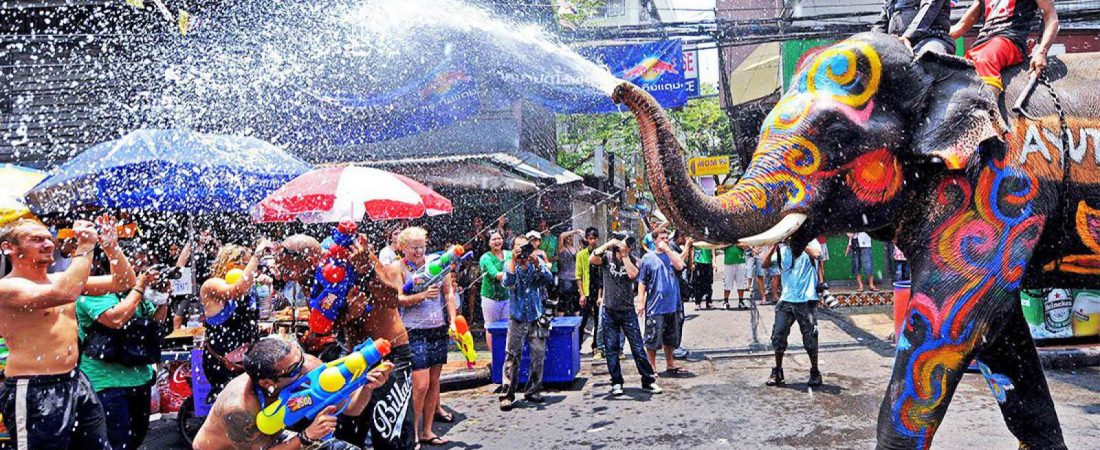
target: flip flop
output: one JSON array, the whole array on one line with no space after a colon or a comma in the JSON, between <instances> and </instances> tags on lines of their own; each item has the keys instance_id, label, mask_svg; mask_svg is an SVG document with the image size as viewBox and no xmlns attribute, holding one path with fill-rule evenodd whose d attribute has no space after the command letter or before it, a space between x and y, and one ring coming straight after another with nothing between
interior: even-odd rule
<instances>
[{"instance_id":1,"label":"flip flop","mask_svg":"<svg viewBox=\"0 0 1100 450\"><path fill-rule=\"evenodd\" d=\"M685 369L682 367L679 366L675 367L666 369L666 373L670 375L677 375L685 373Z\"/></svg>"},{"instance_id":2,"label":"flip flop","mask_svg":"<svg viewBox=\"0 0 1100 450\"><path fill-rule=\"evenodd\" d=\"M434 416L435 421L446 423L454 423L454 418L453 414L447 413L441 413L437 411Z\"/></svg>"},{"instance_id":3,"label":"flip flop","mask_svg":"<svg viewBox=\"0 0 1100 450\"><path fill-rule=\"evenodd\" d=\"M420 439L419 442L426 445L433 446L440 446L445 445L450 443L450 441L443 438L439 436L435 436L427 439Z\"/></svg>"}]
</instances>

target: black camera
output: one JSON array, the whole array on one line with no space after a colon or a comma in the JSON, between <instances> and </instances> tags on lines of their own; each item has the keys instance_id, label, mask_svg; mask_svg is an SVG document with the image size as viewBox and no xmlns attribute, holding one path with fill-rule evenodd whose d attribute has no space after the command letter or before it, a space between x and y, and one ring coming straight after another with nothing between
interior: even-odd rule
<instances>
[{"instance_id":1,"label":"black camera","mask_svg":"<svg viewBox=\"0 0 1100 450\"><path fill-rule=\"evenodd\" d=\"M534 250L533 244L528 243L521 246L517 259L524 260L530 257Z\"/></svg>"},{"instance_id":2,"label":"black camera","mask_svg":"<svg viewBox=\"0 0 1100 450\"><path fill-rule=\"evenodd\" d=\"M157 279L157 283L169 281L178 280L183 276L180 268L175 266L171 266L164 264L158 264L151 267L150 270L154 270L158 272Z\"/></svg>"}]
</instances>

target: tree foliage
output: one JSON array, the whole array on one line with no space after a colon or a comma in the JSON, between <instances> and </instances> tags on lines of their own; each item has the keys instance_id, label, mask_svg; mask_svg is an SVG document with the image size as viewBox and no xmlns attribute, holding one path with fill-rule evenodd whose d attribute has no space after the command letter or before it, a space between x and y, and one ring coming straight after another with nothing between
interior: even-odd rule
<instances>
[{"instance_id":1,"label":"tree foliage","mask_svg":"<svg viewBox=\"0 0 1100 450\"><path fill-rule=\"evenodd\" d=\"M557 163L562 167L581 174L588 174L592 172L590 160L596 148L602 145L607 153L614 154L623 161L630 161L641 149L640 137L633 115L625 109L620 113L584 115L580 114L559 116ZM716 86L703 84L700 91L704 97L690 100L685 107L669 111L679 133L679 138L688 156L706 156L729 155L736 160L730 123L719 104Z\"/></svg>"}]
</instances>

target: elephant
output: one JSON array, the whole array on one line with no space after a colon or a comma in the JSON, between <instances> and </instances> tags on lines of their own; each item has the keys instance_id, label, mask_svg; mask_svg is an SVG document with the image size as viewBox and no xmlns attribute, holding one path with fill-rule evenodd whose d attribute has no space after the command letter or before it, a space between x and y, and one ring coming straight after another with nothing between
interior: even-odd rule
<instances>
[{"instance_id":1,"label":"elephant","mask_svg":"<svg viewBox=\"0 0 1100 450\"><path fill-rule=\"evenodd\" d=\"M797 250L818 236L866 230L879 240L895 240L912 266L912 294L897 345L892 375L878 415L878 448L928 448L965 370L974 359L987 377L1008 428L1023 448L1065 448L1062 433L1040 361L1022 312L1019 295L1022 287L1045 286L1088 288L1100 286L1100 214L1100 154L1100 94L1088 88L1100 78L1100 54L1074 54L1051 58L1047 73L1058 101L1042 86L1032 96L1028 107L1034 120L1005 113L1005 107L1022 94L1027 77L1020 67L1009 71L1003 100L988 90L965 59L934 53L915 54L895 37L875 32L858 34L825 49L808 61L762 124L758 143L745 173L728 192L716 197L706 195L689 179L672 122L651 96L628 82L618 85L611 97L631 109L639 126L648 184L659 207L675 228L709 242L769 245L786 239ZM1057 106L1064 111L1068 134L1063 134Z\"/></svg>"}]
</instances>

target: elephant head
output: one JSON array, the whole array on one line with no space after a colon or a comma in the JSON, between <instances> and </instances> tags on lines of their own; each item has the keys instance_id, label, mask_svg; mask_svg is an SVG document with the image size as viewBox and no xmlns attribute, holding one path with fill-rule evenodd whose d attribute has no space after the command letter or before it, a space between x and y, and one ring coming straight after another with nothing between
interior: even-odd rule
<instances>
[{"instance_id":1,"label":"elephant head","mask_svg":"<svg viewBox=\"0 0 1100 450\"><path fill-rule=\"evenodd\" d=\"M997 136L1004 127L995 102L967 62L950 56L925 53L915 60L911 51L894 37L879 33L864 33L827 48L807 62L762 125L758 144L746 172L731 190L718 198L705 195L687 176L682 151L669 118L646 92L626 82L614 91L613 100L626 104L637 117L641 133L648 181L659 206L674 225L694 237L714 242L741 242L751 245L771 244L792 235L797 249L818 235L857 229L877 229L890 225L905 189L920 174L908 168L918 164L940 165L944 170L964 169L971 161L980 142Z\"/></svg>"}]
</instances>

